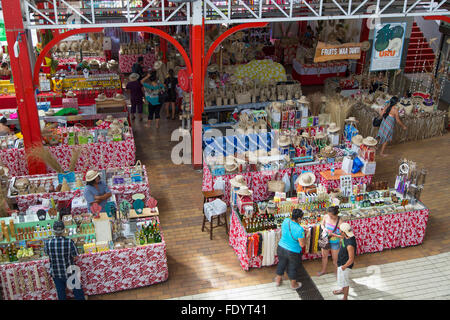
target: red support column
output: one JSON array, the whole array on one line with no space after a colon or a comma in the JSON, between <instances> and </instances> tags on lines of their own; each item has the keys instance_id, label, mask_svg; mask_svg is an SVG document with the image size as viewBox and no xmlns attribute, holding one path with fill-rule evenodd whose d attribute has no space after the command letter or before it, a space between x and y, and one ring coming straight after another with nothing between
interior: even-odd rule
<instances>
[{"instance_id":1,"label":"red support column","mask_svg":"<svg viewBox=\"0 0 450 320\"><path fill-rule=\"evenodd\" d=\"M367 20L369 19L362 19L362 22L360 36L360 42L368 41L369 39L370 30L367 25ZM360 74L362 73L364 69L364 65L366 62L366 56L367 52L361 52L361 56L359 60L357 62L356 70L355 74Z\"/></svg>"},{"instance_id":2,"label":"red support column","mask_svg":"<svg viewBox=\"0 0 450 320\"><path fill-rule=\"evenodd\" d=\"M2 0L2 7L4 14L4 19L6 34L10 55L10 60L16 95L20 125L24 138L25 151L33 146L42 144L42 140L39 120L34 88L33 87L30 60L27 42L28 40L26 36L23 24L20 2L16 0ZM28 161L29 174L39 174L46 173L46 167L44 163L33 161ZM20 32L21 42L19 39L19 55L16 59L13 48Z\"/></svg>"}]
</instances>

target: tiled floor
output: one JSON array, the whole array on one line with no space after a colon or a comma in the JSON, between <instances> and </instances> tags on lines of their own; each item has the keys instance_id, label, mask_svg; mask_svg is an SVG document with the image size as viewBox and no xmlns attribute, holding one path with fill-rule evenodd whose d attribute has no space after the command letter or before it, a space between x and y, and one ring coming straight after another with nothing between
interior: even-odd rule
<instances>
[{"instance_id":1,"label":"tiled floor","mask_svg":"<svg viewBox=\"0 0 450 320\"><path fill-rule=\"evenodd\" d=\"M151 193L158 201L161 223L166 242L169 272L169 277L166 282L147 287L99 296L93 296L89 299L164 299L271 283L275 272L275 267L269 267L247 271L243 271L234 252L229 245L224 228L214 229L214 237L211 241L207 232L201 232L202 218L202 197L201 192L202 172L193 170L190 165L174 165L170 159L172 148L177 142L170 142L171 132L178 127L180 122L161 119L161 128L143 128L143 122L136 122L134 129L137 156L147 167ZM427 181L421 199L431 210L424 243L415 247L395 249L377 253L358 256L358 267L363 268L369 266L426 257L450 251L450 216L447 211L450 206L450 187L448 183L450 176L450 134L440 137L388 147L389 158L377 159L377 165L375 179L380 180L387 179L392 186L398 169L398 160L403 157L417 161L418 165L428 169ZM320 268L320 260L306 261L304 265L309 274L314 275ZM332 267L330 262L327 269L330 273Z\"/></svg>"},{"instance_id":2,"label":"tiled floor","mask_svg":"<svg viewBox=\"0 0 450 320\"><path fill-rule=\"evenodd\" d=\"M450 300L450 252L438 255L381 265L375 265L364 268L354 268L351 275L351 286L349 292L349 300L398 300L402 299L415 300L425 300L429 299ZM289 281L285 281L279 288L273 282L269 283L226 290L222 290L200 294L173 298L173 300L301 300L299 293L289 288ZM321 277L311 277L325 300L336 300L341 299L343 295L335 295L331 292L337 289L335 274L328 274Z\"/></svg>"}]
</instances>

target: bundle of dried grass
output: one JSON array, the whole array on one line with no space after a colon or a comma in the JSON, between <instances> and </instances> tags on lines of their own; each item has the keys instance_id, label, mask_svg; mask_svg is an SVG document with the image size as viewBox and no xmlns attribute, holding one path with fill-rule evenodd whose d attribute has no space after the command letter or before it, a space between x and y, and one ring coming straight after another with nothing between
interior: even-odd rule
<instances>
[{"instance_id":1,"label":"bundle of dried grass","mask_svg":"<svg viewBox=\"0 0 450 320\"><path fill-rule=\"evenodd\" d=\"M309 101L310 102L308 106L310 111L313 116L318 116L320 112L323 103L322 100L322 95L320 92L316 92L314 93L307 96L307 97Z\"/></svg>"},{"instance_id":2,"label":"bundle of dried grass","mask_svg":"<svg viewBox=\"0 0 450 320\"><path fill-rule=\"evenodd\" d=\"M0 184L0 217L7 217L9 216L8 212L9 206L7 201L6 192Z\"/></svg>"},{"instance_id":3,"label":"bundle of dried grass","mask_svg":"<svg viewBox=\"0 0 450 320\"><path fill-rule=\"evenodd\" d=\"M339 94L335 94L327 97L327 111L331 116L331 121L336 123L337 127L344 128L345 123L345 119L349 116L353 106L356 102L351 98L344 98Z\"/></svg>"},{"instance_id":4,"label":"bundle of dried grass","mask_svg":"<svg viewBox=\"0 0 450 320\"><path fill-rule=\"evenodd\" d=\"M33 147L28 150L27 154L27 158L33 160L42 161L47 164L47 165L58 173L63 173L64 171L58 161L49 150L41 145L38 145Z\"/></svg>"},{"instance_id":5,"label":"bundle of dried grass","mask_svg":"<svg viewBox=\"0 0 450 320\"><path fill-rule=\"evenodd\" d=\"M82 149L81 147L77 147L73 149L71 158L69 167L69 171L75 171L76 166L79 159L81 155Z\"/></svg>"}]
</instances>

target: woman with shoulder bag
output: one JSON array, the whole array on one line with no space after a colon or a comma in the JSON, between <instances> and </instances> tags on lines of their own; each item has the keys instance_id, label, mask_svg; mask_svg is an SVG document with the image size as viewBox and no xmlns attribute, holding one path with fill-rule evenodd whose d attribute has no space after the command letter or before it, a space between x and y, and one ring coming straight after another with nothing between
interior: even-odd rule
<instances>
[{"instance_id":1,"label":"woman with shoulder bag","mask_svg":"<svg viewBox=\"0 0 450 320\"><path fill-rule=\"evenodd\" d=\"M160 112L161 108L161 104L159 96L160 96L162 90L164 90L164 86L157 81L156 71L152 71L151 73L144 77L141 81L145 89L145 97L148 103L148 121L145 127L150 127L151 120L153 120L154 115L156 123L156 128L159 128ZM146 83L146 79L150 78L150 83Z\"/></svg>"},{"instance_id":2,"label":"woman with shoulder bag","mask_svg":"<svg viewBox=\"0 0 450 320\"><path fill-rule=\"evenodd\" d=\"M282 278L286 270L291 283L290 287L294 290L298 289L303 285L299 282L297 282L298 272L298 268L302 262L302 252L304 251L305 243L305 231L300 225L303 214L302 210L298 209L294 209L292 215L292 219L286 218L283 222L281 228L281 238L278 244L277 253L279 261L277 266L276 273L277 275L274 280L277 286L280 286L282 282Z\"/></svg>"},{"instance_id":3,"label":"woman with shoulder bag","mask_svg":"<svg viewBox=\"0 0 450 320\"><path fill-rule=\"evenodd\" d=\"M339 210L339 206L332 206L327 209L327 214L323 218L321 225L322 232L319 239L319 246L322 252L322 270L318 273L318 277L326 273L327 270L328 256L331 249L332 260L335 267L335 274L337 271L337 265L338 255L340 247L340 239L343 238L340 231L339 226L341 222L338 216Z\"/></svg>"}]
</instances>

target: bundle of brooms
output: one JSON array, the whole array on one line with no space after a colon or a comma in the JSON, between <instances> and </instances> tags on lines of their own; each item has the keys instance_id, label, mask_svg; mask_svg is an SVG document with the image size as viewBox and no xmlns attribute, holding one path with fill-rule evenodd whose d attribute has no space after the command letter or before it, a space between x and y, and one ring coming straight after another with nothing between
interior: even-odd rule
<instances>
[{"instance_id":1,"label":"bundle of brooms","mask_svg":"<svg viewBox=\"0 0 450 320\"><path fill-rule=\"evenodd\" d=\"M327 97L327 104L326 111L330 114L331 122L335 122L338 127L343 128L345 124L345 119L349 116L353 106L355 104L355 100L351 98L345 98L338 94L334 94Z\"/></svg>"},{"instance_id":2,"label":"bundle of brooms","mask_svg":"<svg viewBox=\"0 0 450 320\"><path fill-rule=\"evenodd\" d=\"M65 173L61 165L55 157L50 151L49 149L41 145L36 145L31 148L27 152L27 158L31 160L44 162L46 165L58 173ZM77 147L79 148L74 148L72 154L68 171L74 171L77 163L82 151L82 147Z\"/></svg>"}]
</instances>

